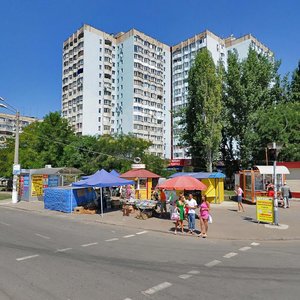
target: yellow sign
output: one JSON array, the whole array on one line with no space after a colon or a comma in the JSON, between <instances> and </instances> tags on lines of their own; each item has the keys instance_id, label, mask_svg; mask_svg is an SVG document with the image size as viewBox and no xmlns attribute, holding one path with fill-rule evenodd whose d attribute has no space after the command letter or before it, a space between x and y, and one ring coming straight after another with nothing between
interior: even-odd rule
<instances>
[{"instance_id":1,"label":"yellow sign","mask_svg":"<svg viewBox=\"0 0 300 300\"><path fill-rule=\"evenodd\" d=\"M256 200L256 209L257 221L260 222L273 223L274 221L274 214L273 199L269 197L257 197Z\"/></svg>"},{"instance_id":2,"label":"yellow sign","mask_svg":"<svg viewBox=\"0 0 300 300\"><path fill-rule=\"evenodd\" d=\"M31 181L32 180L31 192L31 196L42 196L43 194L43 175L32 175Z\"/></svg>"}]
</instances>

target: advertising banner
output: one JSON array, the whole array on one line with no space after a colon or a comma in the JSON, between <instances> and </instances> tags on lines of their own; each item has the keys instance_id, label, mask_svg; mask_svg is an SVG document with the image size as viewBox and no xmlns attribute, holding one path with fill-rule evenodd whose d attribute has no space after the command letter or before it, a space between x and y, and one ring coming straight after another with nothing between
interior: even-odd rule
<instances>
[{"instance_id":1,"label":"advertising banner","mask_svg":"<svg viewBox=\"0 0 300 300\"><path fill-rule=\"evenodd\" d=\"M257 197L256 200L256 209L257 221L259 222L274 223L274 213L273 198L267 197Z\"/></svg>"},{"instance_id":2,"label":"advertising banner","mask_svg":"<svg viewBox=\"0 0 300 300\"><path fill-rule=\"evenodd\" d=\"M43 175L32 175L32 181L31 196L37 196L35 197L42 196L43 194L43 183L44 183L43 179Z\"/></svg>"}]
</instances>

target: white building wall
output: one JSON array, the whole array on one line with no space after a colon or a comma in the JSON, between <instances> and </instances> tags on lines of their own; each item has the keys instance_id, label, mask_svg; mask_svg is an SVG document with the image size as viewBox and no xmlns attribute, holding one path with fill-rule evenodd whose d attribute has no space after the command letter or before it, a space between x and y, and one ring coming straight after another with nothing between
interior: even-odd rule
<instances>
[{"instance_id":1,"label":"white building wall","mask_svg":"<svg viewBox=\"0 0 300 300\"><path fill-rule=\"evenodd\" d=\"M82 135L92 135L99 134L98 127L99 108L102 108L99 104L99 99L101 99L99 92L100 90L102 93L99 83L102 78L99 78L99 74L101 71L98 66L103 64L99 60L100 53L99 50L100 46L99 39L99 35L93 33L88 31L84 31L84 53L83 88L83 98L82 121Z\"/></svg>"},{"instance_id":2,"label":"white building wall","mask_svg":"<svg viewBox=\"0 0 300 300\"><path fill-rule=\"evenodd\" d=\"M242 60L246 59L248 55L249 49L251 44L251 40L249 39L244 41L243 41L235 45L227 47L227 51L237 51L239 59Z\"/></svg>"},{"instance_id":3,"label":"white building wall","mask_svg":"<svg viewBox=\"0 0 300 300\"><path fill-rule=\"evenodd\" d=\"M133 100L134 96L133 89L133 72L134 68L133 53L133 46L134 40L132 35L130 37L118 45L117 56L117 75L117 92L117 105L119 113L117 116L117 123L119 124L119 128L118 132L121 133L127 134L133 131Z\"/></svg>"},{"instance_id":4,"label":"white building wall","mask_svg":"<svg viewBox=\"0 0 300 300\"><path fill-rule=\"evenodd\" d=\"M164 157L167 158L171 158L171 132L172 128L171 119L171 69L171 53L169 49L168 50L164 50L165 54L165 60L164 81L165 84L164 89L164 101L163 106L164 120L163 129Z\"/></svg>"},{"instance_id":5,"label":"white building wall","mask_svg":"<svg viewBox=\"0 0 300 300\"><path fill-rule=\"evenodd\" d=\"M223 41L223 43L214 38L209 35L207 35L206 41L207 39L206 46L207 48L210 52L214 61L215 65L218 65L220 62L221 60L225 65L227 62L227 52L225 46Z\"/></svg>"}]
</instances>

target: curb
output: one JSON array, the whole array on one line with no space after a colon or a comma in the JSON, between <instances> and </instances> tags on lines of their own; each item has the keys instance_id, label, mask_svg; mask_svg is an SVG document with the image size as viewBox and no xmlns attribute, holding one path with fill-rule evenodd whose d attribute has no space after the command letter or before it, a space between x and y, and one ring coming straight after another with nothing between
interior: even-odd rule
<instances>
[{"instance_id":1,"label":"curb","mask_svg":"<svg viewBox=\"0 0 300 300\"><path fill-rule=\"evenodd\" d=\"M253 238L246 238L224 237L212 237L210 236L208 240L217 240L240 241L253 241L254 239L258 241L300 241L300 237L290 237L268 238L261 238L257 237ZM37 213L45 215L49 212L54 212L53 214L48 214L50 216L58 216L54 211L48 210L35 210L18 207L14 207L3 204L1 204L0 207L3 206L8 209L24 211ZM173 231L167 230L155 229L153 228L143 227L136 225L128 225L127 223L126 227L129 228L134 228L140 230L144 230L161 233L166 234L168 234L174 236L174 235ZM102 221L101 219L97 220L92 219L84 220L77 219L77 221L87 223L97 223L105 225L109 225L113 226L124 227L124 224L118 224L118 223ZM197 235L179 234L177 235L178 237L198 238ZM64 214L62 213L62 215L66 215ZM67 214L70 215L72 214Z\"/></svg>"}]
</instances>

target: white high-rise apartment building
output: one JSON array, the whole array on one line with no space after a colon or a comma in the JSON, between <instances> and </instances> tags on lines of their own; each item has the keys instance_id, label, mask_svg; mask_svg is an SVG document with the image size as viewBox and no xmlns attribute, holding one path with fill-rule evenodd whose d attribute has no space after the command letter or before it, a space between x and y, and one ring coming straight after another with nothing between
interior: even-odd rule
<instances>
[{"instance_id":1,"label":"white high-rise apartment building","mask_svg":"<svg viewBox=\"0 0 300 300\"><path fill-rule=\"evenodd\" d=\"M188 74L198 51L203 48L207 48L211 53L213 59L216 65L220 61L226 62L227 58L227 54L224 40L217 36L211 32L206 30L206 31L176 45L171 48L172 54L172 110L174 114L173 123L173 132L172 158L180 158L181 159L190 158L186 148L180 146L179 136L180 128L178 124L180 117L175 114L187 104L188 88Z\"/></svg>"},{"instance_id":2,"label":"white high-rise apartment building","mask_svg":"<svg viewBox=\"0 0 300 300\"><path fill-rule=\"evenodd\" d=\"M127 32L111 35L85 24L64 42L63 59L62 115L69 120L77 134L88 135L98 135L118 133L132 133L136 136L151 141L153 145L149 152L162 157L171 158L171 80L170 57L170 47L134 29Z\"/></svg>"},{"instance_id":3,"label":"white high-rise apartment building","mask_svg":"<svg viewBox=\"0 0 300 300\"><path fill-rule=\"evenodd\" d=\"M254 49L257 53L261 53L267 56L271 59L273 59L274 55L274 53L267 47L259 41L252 35L248 34L241 37L237 38L235 38L232 34L229 38L224 39L227 52L230 51L237 51L240 60L247 58L248 54L250 48Z\"/></svg>"},{"instance_id":4,"label":"white high-rise apartment building","mask_svg":"<svg viewBox=\"0 0 300 300\"><path fill-rule=\"evenodd\" d=\"M0 148L6 146L6 138L13 136L15 133L17 124L16 123L16 115L12 114L0 113ZM36 119L38 118L23 116L19 116L19 129L20 133L22 133L24 128L32 123L42 120Z\"/></svg>"},{"instance_id":5,"label":"white high-rise apartment building","mask_svg":"<svg viewBox=\"0 0 300 300\"><path fill-rule=\"evenodd\" d=\"M250 47L254 49L259 53L263 53L272 59L273 53L265 46L250 34L237 38L230 36L229 38L223 39L207 30L176 45L171 48L172 56L172 110L175 114L173 119L172 144L172 158L179 159L185 159L190 158L187 148L181 147L179 138L180 128L178 124L180 117L176 117L176 113L183 107L186 106L188 93L188 72L194 61L196 55L199 50L206 47L209 50L216 65L221 61L226 69L227 65L227 59L228 51L237 51L240 60L246 59Z\"/></svg>"},{"instance_id":6,"label":"white high-rise apartment building","mask_svg":"<svg viewBox=\"0 0 300 300\"><path fill-rule=\"evenodd\" d=\"M250 47L273 58L273 54L270 50L250 34L237 38L231 37L223 39L207 30L172 47L162 43L134 29L114 35L106 33L88 25L84 25L73 34L64 42L63 49L62 106L62 116L67 118L77 134L82 135L98 135L120 133L132 133L137 137L151 141L153 145L150 149L151 153L162 157L180 159L189 158L187 150L179 145L179 118L171 115L187 104L188 86L188 73L198 51L205 47L210 51L215 64L222 61L226 69L227 53L231 50L236 50L240 59L246 58Z\"/></svg>"}]
</instances>

